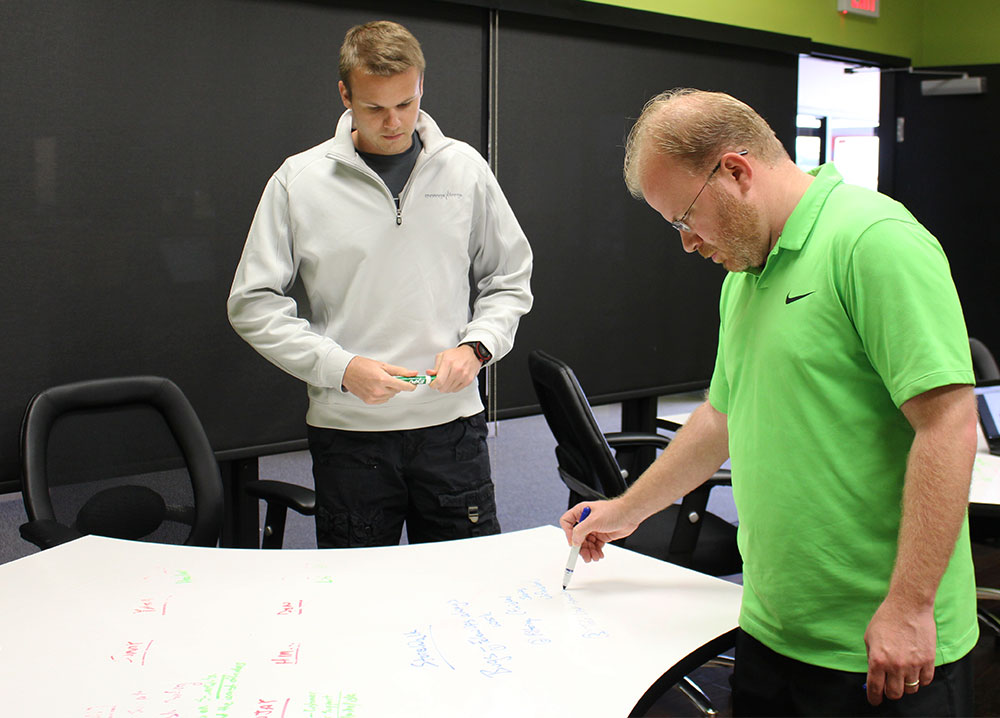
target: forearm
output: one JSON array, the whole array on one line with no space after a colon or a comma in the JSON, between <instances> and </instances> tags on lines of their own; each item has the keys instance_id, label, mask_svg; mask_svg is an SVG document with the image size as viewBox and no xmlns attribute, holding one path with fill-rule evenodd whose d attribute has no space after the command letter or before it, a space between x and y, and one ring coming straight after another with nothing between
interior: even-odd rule
<instances>
[{"instance_id":1,"label":"forearm","mask_svg":"<svg viewBox=\"0 0 1000 718\"><path fill-rule=\"evenodd\" d=\"M947 413L917 430L907 463L897 557L890 584L888 599L902 602L914 609L931 607L941 578L948 565L967 510L969 488L976 443L974 404L969 399L960 402Z\"/></svg>"},{"instance_id":2,"label":"forearm","mask_svg":"<svg viewBox=\"0 0 1000 718\"><path fill-rule=\"evenodd\" d=\"M897 553L887 596L875 612L864 635L868 658L867 691L869 702L879 706L884 696L894 700L933 681L937 641L934 601L940 581L950 561L965 514L976 442L975 407L970 386L952 385L926 392L904 403L901 409L916 432L907 461Z\"/></svg>"},{"instance_id":3,"label":"forearm","mask_svg":"<svg viewBox=\"0 0 1000 718\"><path fill-rule=\"evenodd\" d=\"M706 401L696 409L675 438L653 464L649 467L620 499L624 511L638 523L673 503L709 479L729 456L727 418L715 409Z\"/></svg>"},{"instance_id":4,"label":"forearm","mask_svg":"<svg viewBox=\"0 0 1000 718\"><path fill-rule=\"evenodd\" d=\"M345 368L354 356L331 339L313 331L306 320L295 316L295 300L267 290L231 294L228 306L230 322L237 333L265 358L291 375L312 385L335 387L341 385Z\"/></svg>"}]
</instances>

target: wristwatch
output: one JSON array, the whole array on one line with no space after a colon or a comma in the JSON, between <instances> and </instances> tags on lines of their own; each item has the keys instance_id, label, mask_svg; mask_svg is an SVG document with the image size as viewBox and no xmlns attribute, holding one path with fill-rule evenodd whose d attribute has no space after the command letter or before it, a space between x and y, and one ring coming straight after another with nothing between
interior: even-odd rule
<instances>
[{"instance_id":1,"label":"wristwatch","mask_svg":"<svg viewBox=\"0 0 1000 718\"><path fill-rule=\"evenodd\" d=\"M481 341L473 341L471 342L464 342L459 345L462 346L470 346L474 351L476 358L480 360L481 364L484 364L492 358L492 354Z\"/></svg>"}]
</instances>

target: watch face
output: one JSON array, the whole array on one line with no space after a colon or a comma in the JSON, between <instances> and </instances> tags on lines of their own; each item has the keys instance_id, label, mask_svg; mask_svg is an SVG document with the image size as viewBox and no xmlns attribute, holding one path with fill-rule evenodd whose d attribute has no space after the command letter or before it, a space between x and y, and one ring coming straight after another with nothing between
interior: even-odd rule
<instances>
[{"instance_id":1,"label":"watch face","mask_svg":"<svg viewBox=\"0 0 1000 718\"><path fill-rule=\"evenodd\" d=\"M473 349L474 353L481 363L484 363L488 361L492 358L492 354L488 350L483 343L479 341L469 342L464 343Z\"/></svg>"}]
</instances>

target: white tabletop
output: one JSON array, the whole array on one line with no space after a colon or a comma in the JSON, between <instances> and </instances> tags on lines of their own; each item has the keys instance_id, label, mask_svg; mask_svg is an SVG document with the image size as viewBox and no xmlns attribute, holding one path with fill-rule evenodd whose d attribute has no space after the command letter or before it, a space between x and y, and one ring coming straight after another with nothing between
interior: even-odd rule
<instances>
[{"instance_id":1,"label":"white tabletop","mask_svg":"<svg viewBox=\"0 0 1000 718\"><path fill-rule=\"evenodd\" d=\"M311 718L353 716L624 716L659 676L693 650L736 627L742 587L612 546L599 564L579 563L570 590L560 589L567 548L562 531L552 526L476 539L412 546L346 550L265 551L167 546L88 537L0 566L0 609L7 618L0 640L0 691L5 715L107 718L176 716L307 716Z\"/></svg>"}]
</instances>

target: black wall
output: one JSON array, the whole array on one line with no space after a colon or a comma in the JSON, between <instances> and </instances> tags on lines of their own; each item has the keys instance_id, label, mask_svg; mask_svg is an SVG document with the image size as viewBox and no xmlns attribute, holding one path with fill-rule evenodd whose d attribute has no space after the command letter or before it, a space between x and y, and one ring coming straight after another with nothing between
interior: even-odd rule
<instances>
[{"instance_id":1,"label":"black wall","mask_svg":"<svg viewBox=\"0 0 1000 718\"><path fill-rule=\"evenodd\" d=\"M714 364L718 325L718 294L725 271L683 251L679 235L643 202L630 197L622 177L625 138L646 101L659 92L679 85L725 91L747 101L767 118L790 151L794 144L797 91L797 55L627 29L511 13L502 15L499 30L499 95L497 175L532 245L536 260L532 281L537 307L523 320L512 355L501 364L501 407L511 410L537 403L529 383L522 380L528 351L539 347L569 362L592 399L662 394L685 388L706 386Z\"/></svg>"},{"instance_id":2,"label":"black wall","mask_svg":"<svg viewBox=\"0 0 1000 718\"><path fill-rule=\"evenodd\" d=\"M336 91L337 54L345 30L353 24L380 17L402 21L420 38L429 64L423 105L449 135L468 141L486 155L489 120L495 122L497 174L535 249L535 308L523 322L514 353L501 364L499 407L506 416L534 410L525 361L528 350L541 347L574 363L587 391L607 400L705 384L711 372L717 326L717 292L722 270L683 254L677 236L643 204L628 197L621 178L622 139L647 98L661 90L681 84L730 91L758 107L790 147L794 131L797 56L768 35L575 2L508 3L575 19L499 10L495 66L490 64L491 11L479 3L299 2L269 0L9 0L0 4L0 88L0 255L3 340L0 344L0 491L17 489L18 426L27 400L45 386L89 378L145 373L169 376L187 393L206 426L214 448L229 458L287 448L304 438L305 389L254 353L228 326L224 302L262 186L283 158L328 138L342 110ZM487 106L490 69L497 73L498 103L491 114ZM109 449L102 461L109 472L132 472ZM144 444L142 431L129 443Z\"/></svg>"},{"instance_id":3,"label":"black wall","mask_svg":"<svg viewBox=\"0 0 1000 718\"><path fill-rule=\"evenodd\" d=\"M948 256L965 315L969 334L982 340L996 356L1000 356L1000 319L998 309L998 277L1000 273L1000 254L998 250L997 199L1000 187L995 169L1000 165L1000 144L997 140L997 119L1000 115L1000 64L937 69L968 72L970 76L986 77L986 94L955 96L921 96L921 80L944 78L918 75L897 77L897 114L904 118L904 137L895 147L896 158L893 196L906 205L939 240Z\"/></svg>"},{"instance_id":4,"label":"black wall","mask_svg":"<svg viewBox=\"0 0 1000 718\"><path fill-rule=\"evenodd\" d=\"M339 3L336 8L320 4L232 0L10 0L0 4L0 26L6 30L0 48L0 249L2 321L0 325L0 489L17 489L18 428L25 405L34 393L53 384L117 375L154 374L171 377L191 399L217 451L233 451L304 439L304 387L258 356L229 326L224 306L249 225L265 183L284 158L329 138L343 109L336 89L339 46L348 27L378 17L402 21L421 39L433 77L423 106L452 134L484 150L484 35L488 10L440 3ZM132 441L122 452L134 453L143 443Z\"/></svg>"}]
</instances>

